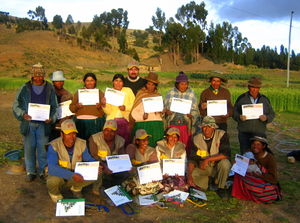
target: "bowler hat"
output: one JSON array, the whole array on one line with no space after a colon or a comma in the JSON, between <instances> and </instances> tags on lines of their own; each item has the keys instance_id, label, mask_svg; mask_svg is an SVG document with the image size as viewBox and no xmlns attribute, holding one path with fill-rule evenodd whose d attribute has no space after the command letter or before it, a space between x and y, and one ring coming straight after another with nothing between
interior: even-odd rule
<instances>
[{"instance_id":1,"label":"bowler hat","mask_svg":"<svg viewBox=\"0 0 300 223\"><path fill-rule=\"evenodd\" d=\"M248 82L248 86L251 87L257 88L261 88L262 84L261 79L257 77L251 77L249 81Z\"/></svg>"},{"instance_id":2,"label":"bowler hat","mask_svg":"<svg viewBox=\"0 0 300 223\"><path fill-rule=\"evenodd\" d=\"M156 73L152 72L151 72L143 79L147 79L145 80L152 82L156 84L159 84L158 77L158 75Z\"/></svg>"}]
</instances>

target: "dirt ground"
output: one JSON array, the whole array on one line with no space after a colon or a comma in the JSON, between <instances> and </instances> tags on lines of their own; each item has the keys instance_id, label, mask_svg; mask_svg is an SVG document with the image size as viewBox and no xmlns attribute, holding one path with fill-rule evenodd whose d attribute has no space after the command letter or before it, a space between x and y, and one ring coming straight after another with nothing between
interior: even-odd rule
<instances>
[{"instance_id":1,"label":"dirt ground","mask_svg":"<svg viewBox=\"0 0 300 223\"><path fill-rule=\"evenodd\" d=\"M182 207L173 205L168 208L163 210L156 207L141 207L132 205L137 213L130 216L124 215L119 208L113 207L109 207L110 213L99 212L94 209L87 209L85 217L55 217L55 205L50 199L47 193L46 185L40 182L38 179L31 183L24 182L25 174L17 175L6 174L10 167L7 163L0 167L0 223L39 222L49 222L58 223L73 222L77 223L90 222L124 222L124 221L137 222L236 222L299 222L299 216L300 204L298 200L290 204L287 200L268 205L257 204L252 202L238 201L237 214L230 218L226 217L229 213L227 210L213 211L214 207L212 202L208 202L208 207L196 208L190 204L186 204ZM18 129L19 124L13 116L11 109L12 103L15 96L15 92L7 91L0 91L0 141L1 145L15 145L18 149L22 147L22 139ZM276 123L270 127L271 145L276 146L278 151L274 151L279 161L279 170L281 179L285 179L283 172L287 168L284 154L279 150L291 148L287 144L279 143L282 138L287 142L292 139L289 134L285 134L287 130L280 130ZM84 192L87 201L99 204L103 203L103 199L93 196L88 187ZM235 123L231 120L229 125L231 140L236 144L236 136ZM294 173L298 181L299 179L299 165L295 166L288 166ZM292 129L294 136L299 139L300 128Z\"/></svg>"}]
</instances>

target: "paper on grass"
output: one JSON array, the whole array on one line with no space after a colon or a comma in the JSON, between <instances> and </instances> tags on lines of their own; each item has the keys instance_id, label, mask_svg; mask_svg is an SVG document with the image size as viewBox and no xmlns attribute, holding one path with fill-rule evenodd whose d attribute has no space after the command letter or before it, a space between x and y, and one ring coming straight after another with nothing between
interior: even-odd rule
<instances>
[{"instance_id":1,"label":"paper on grass","mask_svg":"<svg viewBox=\"0 0 300 223\"><path fill-rule=\"evenodd\" d=\"M125 191L120 185L116 185L114 186L109 188L104 190L104 191L116 206L123 205L121 204L127 203L132 201L132 199Z\"/></svg>"},{"instance_id":2,"label":"paper on grass","mask_svg":"<svg viewBox=\"0 0 300 223\"><path fill-rule=\"evenodd\" d=\"M84 216L85 214L85 199L61 199L63 200L59 200L56 204L56 216Z\"/></svg>"},{"instance_id":3,"label":"paper on grass","mask_svg":"<svg viewBox=\"0 0 300 223\"><path fill-rule=\"evenodd\" d=\"M196 198L203 199L201 200L206 200L207 202L207 197L205 193L206 192L203 192L194 188L190 188L190 196L192 196Z\"/></svg>"}]
</instances>

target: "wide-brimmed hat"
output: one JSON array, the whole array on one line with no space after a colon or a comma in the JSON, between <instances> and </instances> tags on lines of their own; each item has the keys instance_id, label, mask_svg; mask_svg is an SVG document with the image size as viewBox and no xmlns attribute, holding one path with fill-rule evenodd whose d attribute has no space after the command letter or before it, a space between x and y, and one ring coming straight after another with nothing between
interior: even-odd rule
<instances>
[{"instance_id":1,"label":"wide-brimmed hat","mask_svg":"<svg viewBox=\"0 0 300 223\"><path fill-rule=\"evenodd\" d=\"M127 66L127 68L128 70L134 67L137 67L135 68L139 69L139 63L136 61L131 61Z\"/></svg>"},{"instance_id":2,"label":"wide-brimmed hat","mask_svg":"<svg viewBox=\"0 0 300 223\"><path fill-rule=\"evenodd\" d=\"M171 128L170 127L166 133L167 135L171 135L176 134L179 136L180 136L180 132L178 128L172 127Z\"/></svg>"},{"instance_id":3,"label":"wide-brimmed hat","mask_svg":"<svg viewBox=\"0 0 300 223\"><path fill-rule=\"evenodd\" d=\"M213 78L218 78L224 83L228 82L227 81L227 79L223 76L223 72L219 71L214 71L210 73L209 76L208 82L211 82Z\"/></svg>"},{"instance_id":4,"label":"wide-brimmed hat","mask_svg":"<svg viewBox=\"0 0 300 223\"><path fill-rule=\"evenodd\" d=\"M144 139L151 136L152 135L150 135L145 131L147 130L142 129L138 129L135 134L135 139Z\"/></svg>"},{"instance_id":5,"label":"wide-brimmed hat","mask_svg":"<svg viewBox=\"0 0 300 223\"><path fill-rule=\"evenodd\" d=\"M158 74L154 73L155 72L151 72L143 79L147 79L145 80L152 82L156 84L159 84L158 78Z\"/></svg>"},{"instance_id":6,"label":"wide-brimmed hat","mask_svg":"<svg viewBox=\"0 0 300 223\"><path fill-rule=\"evenodd\" d=\"M250 139L251 142L256 141L263 142L261 143L268 144L268 142L266 138L258 136L253 136L255 137L251 138Z\"/></svg>"},{"instance_id":7,"label":"wide-brimmed hat","mask_svg":"<svg viewBox=\"0 0 300 223\"><path fill-rule=\"evenodd\" d=\"M76 126L73 120L71 119L67 119L61 123L61 131L66 134L68 134L72 132L74 132L78 133Z\"/></svg>"},{"instance_id":8,"label":"wide-brimmed hat","mask_svg":"<svg viewBox=\"0 0 300 223\"><path fill-rule=\"evenodd\" d=\"M38 63L39 64L34 64L32 67L32 77L35 76L43 76L44 78L45 74L45 71L42 64Z\"/></svg>"},{"instance_id":9,"label":"wide-brimmed hat","mask_svg":"<svg viewBox=\"0 0 300 223\"><path fill-rule=\"evenodd\" d=\"M108 128L114 131L118 130L117 129L117 122L114 120L107 120L104 125L103 129L104 129Z\"/></svg>"},{"instance_id":10,"label":"wide-brimmed hat","mask_svg":"<svg viewBox=\"0 0 300 223\"><path fill-rule=\"evenodd\" d=\"M202 124L200 126L201 128L205 126L208 126L212 128L216 128L214 129L218 128L218 126L215 121L215 118L210 116L205 116L202 121Z\"/></svg>"},{"instance_id":11,"label":"wide-brimmed hat","mask_svg":"<svg viewBox=\"0 0 300 223\"><path fill-rule=\"evenodd\" d=\"M262 84L261 79L257 77L251 77L249 81L248 82L248 86L251 87L257 88L261 88Z\"/></svg>"},{"instance_id":12,"label":"wide-brimmed hat","mask_svg":"<svg viewBox=\"0 0 300 223\"><path fill-rule=\"evenodd\" d=\"M63 71L58 70L60 71L56 71L52 73L52 75L50 79L52 81L63 81L67 79L64 77Z\"/></svg>"},{"instance_id":13,"label":"wide-brimmed hat","mask_svg":"<svg viewBox=\"0 0 300 223\"><path fill-rule=\"evenodd\" d=\"M176 78L176 82L180 83L181 82L188 82L188 76L183 72L179 72L178 76Z\"/></svg>"}]
</instances>

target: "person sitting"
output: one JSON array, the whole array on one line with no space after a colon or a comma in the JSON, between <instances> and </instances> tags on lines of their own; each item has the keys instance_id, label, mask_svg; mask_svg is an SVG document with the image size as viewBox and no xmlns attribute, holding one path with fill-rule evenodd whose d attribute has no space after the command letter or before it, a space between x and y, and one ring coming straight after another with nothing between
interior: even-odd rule
<instances>
[{"instance_id":1,"label":"person sitting","mask_svg":"<svg viewBox=\"0 0 300 223\"><path fill-rule=\"evenodd\" d=\"M218 186L217 194L222 198L226 196L226 192L225 187L229 172L231 167L230 158L230 152L228 135L224 130L220 130L216 124L214 118L210 116L206 116L203 120L201 127L203 132L198 134L193 139L195 147L193 148L190 159L188 163L188 182L190 186L198 188L201 190L207 190L209 185L209 177L214 176L214 183Z\"/></svg>"},{"instance_id":2,"label":"person sitting","mask_svg":"<svg viewBox=\"0 0 300 223\"><path fill-rule=\"evenodd\" d=\"M268 143L265 137L254 136L254 137L250 139L251 143L251 150L254 154L255 159L256 159L261 172L257 172L247 173L244 177L235 173L234 178L232 192L232 196L241 199L246 200L250 200L259 203L271 203L281 198L280 187L279 189L277 170L277 165L274 156L272 152L268 147Z\"/></svg>"},{"instance_id":3,"label":"person sitting","mask_svg":"<svg viewBox=\"0 0 300 223\"><path fill-rule=\"evenodd\" d=\"M63 199L62 190L63 187L70 188L75 198L82 198L81 189L93 183L95 181L85 181L81 174L74 173L76 162L80 162L84 161L86 162L95 161L89 153L86 145L86 141L77 137L78 132L75 125L74 120L68 119L61 123L61 137L57 138L49 143L48 152L47 151L48 171L47 186L49 195L54 202L56 202L61 199Z\"/></svg>"}]
</instances>

